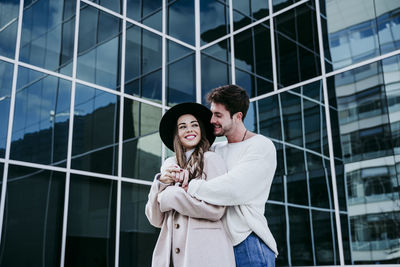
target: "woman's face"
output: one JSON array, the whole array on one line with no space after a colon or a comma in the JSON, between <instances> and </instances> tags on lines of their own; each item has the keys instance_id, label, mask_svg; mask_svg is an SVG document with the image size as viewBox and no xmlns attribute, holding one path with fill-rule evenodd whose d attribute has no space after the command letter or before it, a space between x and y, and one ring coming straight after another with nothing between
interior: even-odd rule
<instances>
[{"instance_id":1,"label":"woman's face","mask_svg":"<svg viewBox=\"0 0 400 267\"><path fill-rule=\"evenodd\" d=\"M198 143L200 142L201 138L201 132L200 125L198 121L193 115L189 114L184 114L178 118L177 122L178 132L177 130L179 140L185 149L185 151L195 148Z\"/></svg>"}]
</instances>

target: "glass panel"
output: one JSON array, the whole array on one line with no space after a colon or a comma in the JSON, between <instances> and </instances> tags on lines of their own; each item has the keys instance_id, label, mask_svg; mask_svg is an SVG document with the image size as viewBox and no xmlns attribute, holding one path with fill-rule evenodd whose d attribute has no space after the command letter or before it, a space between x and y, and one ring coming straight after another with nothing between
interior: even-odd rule
<instances>
[{"instance_id":1,"label":"glass panel","mask_svg":"<svg viewBox=\"0 0 400 267\"><path fill-rule=\"evenodd\" d=\"M167 71L168 75L167 86L168 96L167 103L171 106L178 103L187 102L196 102L196 80L195 61L195 57L194 53L190 55L167 65Z\"/></svg>"},{"instance_id":2,"label":"glass panel","mask_svg":"<svg viewBox=\"0 0 400 267\"><path fill-rule=\"evenodd\" d=\"M291 260L294 265L314 265L313 260L313 256L311 236L309 210L307 209L302 209L298 208L288 207L289 214L290 234Z\"/></svg>"},{"instance_id":3,"label":"glass panel","mask_svg":"<svg viewBox=\"0 0 400 267\"><path fill-rule=\"evenodd\" d=\"M60 266L62 238L65 182L65 173L29 168L18 166L10 165L8 173L7 185L7 189L1 247L2 255L0 262L1 266Z\"/></svg>"},{"instance_id":4,"label":"glass panel","mask_svg":"<svg viewBox=\"0 0 400 267\"><path fill-rule=\"evenodd\" d=\"M0 55L5 56L10 58L14 58L15 52L17 32L19 10L19 6L20 0L10 0L6 2L2 1L0 4Z\"/></svg>"},{"instance_id":5,"label":"glass panel","mask_svg":"<svg viewBox=\"0 0 400 267\"><path fill-rule=\"evenodd\" d=\"M306 99L303 99L304 124L304 130L305 144L306 148L313 150L317 152L321 153L322 149L322 129L327 127L322 123L326 121L320 117L324 115L323 111L324 107L314 102L310 101Z\"/></svg>"},{"instance_id":6,"label":"glass panel","mask_svg":"<svg viewBox=\"0 0 400 267\"><path fill-rule=\"evenodd\" d=\"M269 15L269 9L268 0L261 0L263 1L255 0L247 1L237 0L233 0L233 7L234 31L256 21L258 19L260 19Z\"/></svg>"},{"instance_id":7,"label":"glass panel","mask_svg":"<svg viewBox=\"0 0 400 267\"><path fill-rule=\"evenodd\" d=\"M125 177L148 180L148 181L152 181L155 174L159 172L161 164L161 141L158 134L158 127L161 116L161 109L157 107L152 106L128 99L124 99L124 123L123 142L122 175Z\"/></svg>"},{"instance_id":8,"label":"glass panel","mask_svg":"<svg viewBox=\"0 0 400 267\"><path fill-rule=\"evenodd\" d=\"M152 100L159 100L161 103L161 76L162 54L162 48L161 37L141 28L128 23L126 32L127 38L126 42L125 71L125 93L138 96L143 96Z\"/></svg>"},{"instance_id":9,"label":"glass panel","mask_svg":"<svg viewBox=\"0 0 400 267\"><path fill-rule=\"evenodd\" d=\"M145 25L155 29L161 32L163 27L161 26L162 22L161 12L162 6L162 0L127 0L127 16Z\"/></svg>"},{"instance_id":10,"label":"glass panel","mask_svg":"<svg viewBox=\"0 0 400 267\"><path fill-rule=\"evenodd\" d=\"M116 212L117 182L105 179L95 178L77 175L71 175L68 214L68 224L66 241L65 262L65 266L69 267L82 266L94 267L97 266L114 266L115 260L115 234Z\"/></svg>"},{"instance_id":11,"label":"glass panel","mask_svg":"<svg viewBox=\"0 0 400 267\"><path fill-rule=\"evenodd\" d=\"M320 75L319 48L318 43L317 28L313 3L306 3L281 14L274 18L276 27L275 32L278 79L279 87L283 87L295 83L313 78Z\"/></svg>"},{"instance_id":12,"label":"glass panel","mask_svg":"<svg viewBox=\"0 0 400 267\"><path fill-rule=\"evenodd\" d=\"M334 236L333 232L334 230L332 214L329 212L317 211L313 210L312 213L313 230L315 251L316 265L337 265L341 263L334 261L336 260L335 255L338 252L334 250L334 242L333 244Z\"/></svg>"},{"instance_id":13,"label":"glass panel","mask_svg":"<svg viewBox=\"0 0 400 267\"><path fill-rule=\"evenodd\" d=\"M195 44L195 26L194 5L194 1L177 0L167 4L167 33L172 36L182 41L194 46ZM216 20L216 17L212 18Z\"/></svg>"},{"instance_id":14,"label":"glass panel","mask_svg":"<svg viewBox=\"0 0 400 267\"><path fill-rule=\"evenodd\" d=\"M400 1L375 1L371 0L359 1L341 1L335 0L327 2L326 6L327 18L327 30L329 37L330 57L332 58L333 68L338 69L357 62L363 61L394 50L399 49L400 45ZM359 12L359 10L365 10L365 12ZM342 18L349 18L345 20Z\"/></svg>"},{"instance_id":15,"label":"glass panel","mask_svg":"<svg viewBox=\"0 0 400 267\"><path fill-rule=\"evenodd\" d=\"M300 97L291 93L288 92L280 94L281 99L282 111L283 122L284 128L284 137L286 141L294 144L299 146L303 146L302 114L301 99Z\"/></svg>"},{"instance_id":16,"label":"glass panel","mask_svg":"<svg viewBox=\"0 0 400 267\"><path fill-rule=\"evenodd\" d=\"M204 45L213 41L219 38L228 34L230 30L229 15L229 1L224 0L220 1L210 0L201 0L200 3L200 29L201 45Z\"/></svg>"},{"instance_id":17,"label":"glass panel","mask_svg":"<svg viewBox=\"0 0 400 267\"><path fill-rule=\"evenodd\" d=\"M118 159L119 109L119 97L113 94L82 85L77 84L76 89L75 105L74 126L72 145L72 160L71 164L72 168L77 169L115 175L117 175Z\"/></svg>"},{"instance_id":18,"label":"glass panel","mask_svg":"<svg viewBox=\"0 0 400 267\"><path fill-rule=\"evenodd\" d=\"M76 1L66 0L58 0L56 1L44 0L38 1L24 1L24 9L21 40L20 60L49 70L60 72L67 75L72 75L72 65L74 41Z\"/></svg>"},{"instance_id":19,"label":"glass panel","mask_svg":"<svg viewBox=\"0 0 400 267\"><path fill-rule=\"evenodd\" d=\"M310 195L311 201L311 205L315 207L328 208L333 209L332 196L330 190L331 185L328 180L326 171L323 165L323 160L320 156L314 155L316 154L307 153L307 163L309 178Z\"/></svg>"},{"instance_id":20,"label":"glass panel","mask_svg":"<svg viewBox=\"0 0 400 267\"><path fill-rule=\"evenodd\" d=\"M150 225L144 213L146 203L150 187L148 186L134 184L122 183L121 198L121 216L120 239L119 267L146 266L150 266L151 264L152 255L158 236L159 230Z\"/></svg>"},{"instance_id":21,"label":"glass panel","mask_svg":"<svg viewBox=\"0 0 400 267\"><path fill-rule=\"evenodd\" d=\"M122 12L122 0L90 0L90 1L100 5L113 11L121 14Z\"/></svg>"},{"instance_id":22,"label":"glass panel","mask_svg":"<svg viewBox=\"0 0 400 267\"><path fill-rule=\"evenodd\" d=\"M17 91L16 96L12 140L10 158L12 159L33 162L43 164L66 166L66 162L68 146L68 137L70 106L71 88L71 83L72 82L20 67L18 74Z\"/></svg>"},{"instance_id":23,"label":"glass panel","mask_svg":"<svg viewBox=\"0 0 400 267\"><path fill-rule=\"evenodd\" d=\"M264 135L278 140L282 140L281 123L281 119L279 103L279 95L275 95L258 101L260 133Z\"/></svg>"},{"instance_id":24,"label":"glass panel","mask_svg":"<svg viewBox=\"0 0 400 267\"><path fill-rule=\"evenodd\" d=\"M273 11L276 12L293 4L302 0L269 0L272 1L273 7Z\"/></svg>"},{"instance_id":25,"label":"glass panel","mask_svg":"<svg viewBox=\"0 0 400 267\"><path fill-rule=\"evenodd\" d=\"M276 259L276 266L288 266L288 258L287 239L286 218L285 211L285 207L280 205L276 205L267 203L265 209L265 216L267 219L269 228L271 231L278 245L278 251L279 255Z\"/></svg>"},{"instance_id":26,"label":"glass panel","mask_svg":"<svg viewBox=\"0 0 400 267\"><path fill-rule=\"evenodd\" d=\"M222 85L228 84L231 82L230 69L229 64L222 62L204 54L202 54L201 59L201 64L202 86L202 102L206 104L206 94L214 88L218 87Z\"/></svg>"},{"instance_id":27,"label":"glass panel","mask_svg":"<svg viewBox=\"0 0 400 267\"><path fill-rule=\"evenodd\" d=\"M120 67L121 57L120 52L122 20L109 14L87 5L83 5L80 12L79 39L78 50L77 73L77 78L89 82L110 88L111 89L119 90L120 82Z\"/></svg>"},{"instance_id":28,"label":"glass panel","mask_svg":"<svg viewBox=\"0 0 400 267\"><path fill-rule=\"evenodd\" d=\"M0 61L0 157L4 158L5 156L6 145L8 128L11 91L13 76L13 65L4 61Z\"/></svg>"}]
</instances>

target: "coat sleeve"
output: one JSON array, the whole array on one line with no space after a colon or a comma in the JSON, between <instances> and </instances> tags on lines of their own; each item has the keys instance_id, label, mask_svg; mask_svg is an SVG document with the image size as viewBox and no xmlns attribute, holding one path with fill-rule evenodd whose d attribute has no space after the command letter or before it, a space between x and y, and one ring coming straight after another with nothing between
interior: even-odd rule
<instances>
[{"instance_id":1,"label":"coat sleeve","mask_svg":"<svg viewBox=\"0 0 400 267\"><path fill-rule=\"evenodd\" d=\"M253 143L249 146L239 162L225 174L219 176L209 181L199 180L194 180L189 183L188 193L194 197L212 204L229 206L236 205L246 205L261 194L265 194L269 192L276 168L276 148L268 138L266 142L258 143Z\"/></svg>"},{"instance_id":2,"label":"coat sleeve","mask_svg":"<svg viewBox=\"0 0 400 267\"><path fill-rule=\"evenodd\" d=\"M164 213L161 211L159 203L157 199L159 194L163 191L168 187L171 187L168 185L160 182L159 179L160 174L156 174L148 195L148 200L145 207L145 212L146 216L151 224L156 227L161 227L163 223L164 217ZM169 157L164 163L161 168L161 171L167 167L168 166L174 164L173 160Z\"/></svg>"},{"instance_id":3,"label":"coat sleeve","mask_svg":"<svg viewBox=\"0 0 400 267\"><path fill-rule=\"evenodd\" d=\"M176 186L172 186L167 188L160 194L158 199L160 204L161 211L164 212L171 210L175 210L179 213L194 218L207 219L213 221L220 220L225 211L225 207L213 205L197 199L191 196L180 187ZM209 152L205 157L205 161L204 170L207 176L207 179L210 180L219 175L225 173L226 169L223 160L217 154Z\"/></svg>"}]
</instances>

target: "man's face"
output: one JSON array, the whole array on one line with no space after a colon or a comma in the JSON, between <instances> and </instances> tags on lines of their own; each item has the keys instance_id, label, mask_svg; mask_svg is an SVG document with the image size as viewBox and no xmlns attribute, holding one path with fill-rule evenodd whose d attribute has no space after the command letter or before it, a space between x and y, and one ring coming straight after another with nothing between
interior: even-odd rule
<instances>
[{"instance_id":1,"label":"man's face","mask_svg":"<svg viewBox=\"0 0 400 267\"><path fill-rule=\"evenodd\" d=\"M230 113L225 107L223 104L217 103L212 102L210 108L213 114L211 119L210 122L214 127L214 135L219 136L225 136L232 132L234 128L234 122L232 117L231 119Z\"/></svg>"}]
</instances>

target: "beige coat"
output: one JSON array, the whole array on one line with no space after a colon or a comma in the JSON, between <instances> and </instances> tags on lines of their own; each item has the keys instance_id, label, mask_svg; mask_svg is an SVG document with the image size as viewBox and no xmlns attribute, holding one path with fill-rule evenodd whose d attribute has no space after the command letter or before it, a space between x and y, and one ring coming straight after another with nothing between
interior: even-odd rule
<instances>
[{"instance_id":1,"label":"beige coat","mask_svg":"<svg viewBox=\"0 0 400 267\"><path fill-rule=\"evenodd\" d=\"M232 244L224 229L220 219L224 215L225 207L215 206L193 198L186 193L181 187L175 186L168 186L155 179L151 188L146 206L146 215L151 224L156 227L161 227L160 235L153 253L152 263L152 267L169 267L172 258L174 267L234 267L235 263ZM206 152L204 159L204 171L207 175L207 179L211 179L226 172L225 165L221 157L213 152ZM176 164L176 159L173 157L166 160L163 165L162 169L169 165Z\"/></svg>"}]
</instances>

